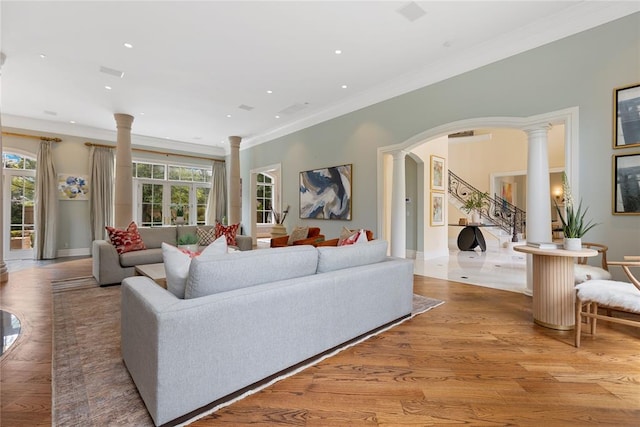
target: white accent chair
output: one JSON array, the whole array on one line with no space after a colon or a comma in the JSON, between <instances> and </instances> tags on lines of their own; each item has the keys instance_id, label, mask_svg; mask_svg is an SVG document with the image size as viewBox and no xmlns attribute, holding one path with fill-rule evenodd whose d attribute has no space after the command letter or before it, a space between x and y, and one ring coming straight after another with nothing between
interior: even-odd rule
<instances>
[{"instance_id":1,"label":"white accent chair","mask_svg":"<svg viewBox=\"0 0 640 427\"><path fill-rule=\"evenodd\" d=\"M597 319L633 326L640 327L640 318L635 319L631 318L613 317L612 310L625 312L640 316L640 280L634 276L630 269L632 267L640 267L640 256L625 256L623 261L607 262L609 266L614 265L621 266L632 283L609 280L588 280L575 286L576 294L575 309L576 315L574 332L575 346L580 348L582 321L584 317L590 327L591 334L595 336ZM606 308L606 314L600 314L597 308Z\"/></svg>"}]
</instances>

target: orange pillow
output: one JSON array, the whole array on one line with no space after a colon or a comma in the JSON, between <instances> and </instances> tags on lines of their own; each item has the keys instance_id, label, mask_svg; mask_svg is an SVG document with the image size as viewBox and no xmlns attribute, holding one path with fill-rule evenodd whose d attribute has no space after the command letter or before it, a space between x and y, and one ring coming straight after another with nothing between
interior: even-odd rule
<instances>
[{"instance_id":1,"label":"orange pillow","mask_svg":"<svg viewBox=\"0 0 640 427\"><path fill-rule=\"evenodd\" d=\"M137 226L133 220L129 225L126 230L118 229L110 226L105 227L108 233L111 242L114 246L119 255L121 254L132 251L142 250L147 249L138 231Z\"/></svg>"},{"instance_id":2,"label":"orange pillow","mask_svg":"<svg viewBox=\"0 0 640 427\"><path fill-rule=\"evenodd\" d=\"M215 229L215 237L216 239L221 236L224 235L227 241L227 245L232 246L237 246L236 237L237 231L239 227L239 223L227 226L224 225L219 222L216 222Z\"/></svg>"}]
</instances>

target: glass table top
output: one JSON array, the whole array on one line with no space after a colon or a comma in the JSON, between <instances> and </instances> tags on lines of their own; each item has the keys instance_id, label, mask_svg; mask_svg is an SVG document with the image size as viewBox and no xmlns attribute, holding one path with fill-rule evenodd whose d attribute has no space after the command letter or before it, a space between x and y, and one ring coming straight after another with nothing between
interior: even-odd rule
<instances>
[{"instance_id":1,"label":"glass table top","mask_svg":"<svg viewBox=\"0 0 640 427\"><path fill-rule=\"evenodd\" d=\"M0 356L3 355L16 340L20 334L21 326L20 320L14 314L4 310L0 310L0 332L2 336L2 346L0 349Z\"/></svg>"}]
</instances>

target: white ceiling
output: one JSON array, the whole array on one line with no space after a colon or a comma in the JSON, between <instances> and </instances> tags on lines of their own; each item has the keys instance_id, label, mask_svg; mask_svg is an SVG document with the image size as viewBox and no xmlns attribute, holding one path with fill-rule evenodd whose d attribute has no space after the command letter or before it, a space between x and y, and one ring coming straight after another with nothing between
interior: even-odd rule
<instances>
[{"instance_id":1,"label":"white ceiling","mask_svg":"<svg viewBox=\"0 0 640 427\"><path fill-rule=\"evenodd\" d=\"M64 2L2 1L0 5L1 32L0 49L6 56L1 77L2 122L5 126L115 140L114 112L135 115L133 126L134 144L222 155L228 135L243 136L243 148L259 143L584 30L640 10L640 2L557 1L467 2L415 2L426 14L411 21L398 12L408 1L280 1L106 1ZM101 66L124 72L123 79L100 72ZM254 107L248 112L241 105Z\"/></svg>"}]
</instances>

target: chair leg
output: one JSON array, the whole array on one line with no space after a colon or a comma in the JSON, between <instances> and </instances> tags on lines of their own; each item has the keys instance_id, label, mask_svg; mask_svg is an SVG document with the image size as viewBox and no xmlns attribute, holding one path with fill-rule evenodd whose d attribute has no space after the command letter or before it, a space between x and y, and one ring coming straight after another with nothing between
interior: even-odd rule
<instances>
[{"instance_id":1,"label":"chair leg","mask_svg":"<svg viewBox=\"0 0 640 427\"><path fill-rule=\"evenodd\" d=\"M580 346L581 331L582 319L582 314L581 316L583 306L581 301L576 298L575 309L575 316L574 339L574 343L575 347L579 348Z\"/></svg>"},{"instance_id":2,"label":"chair leg","mask_svg":"<svg viewBox=\"0 0 640 427\"><path fill-rule=\"evenodd\" d=\"M591 334L594 335L596 334L596 325L597 319L595 318L591 318ZM598 311L598 305L596 302L592 302L591 304L592 308L592 313L596 315L597 315Z\"/></svg>"}]
</instances>

